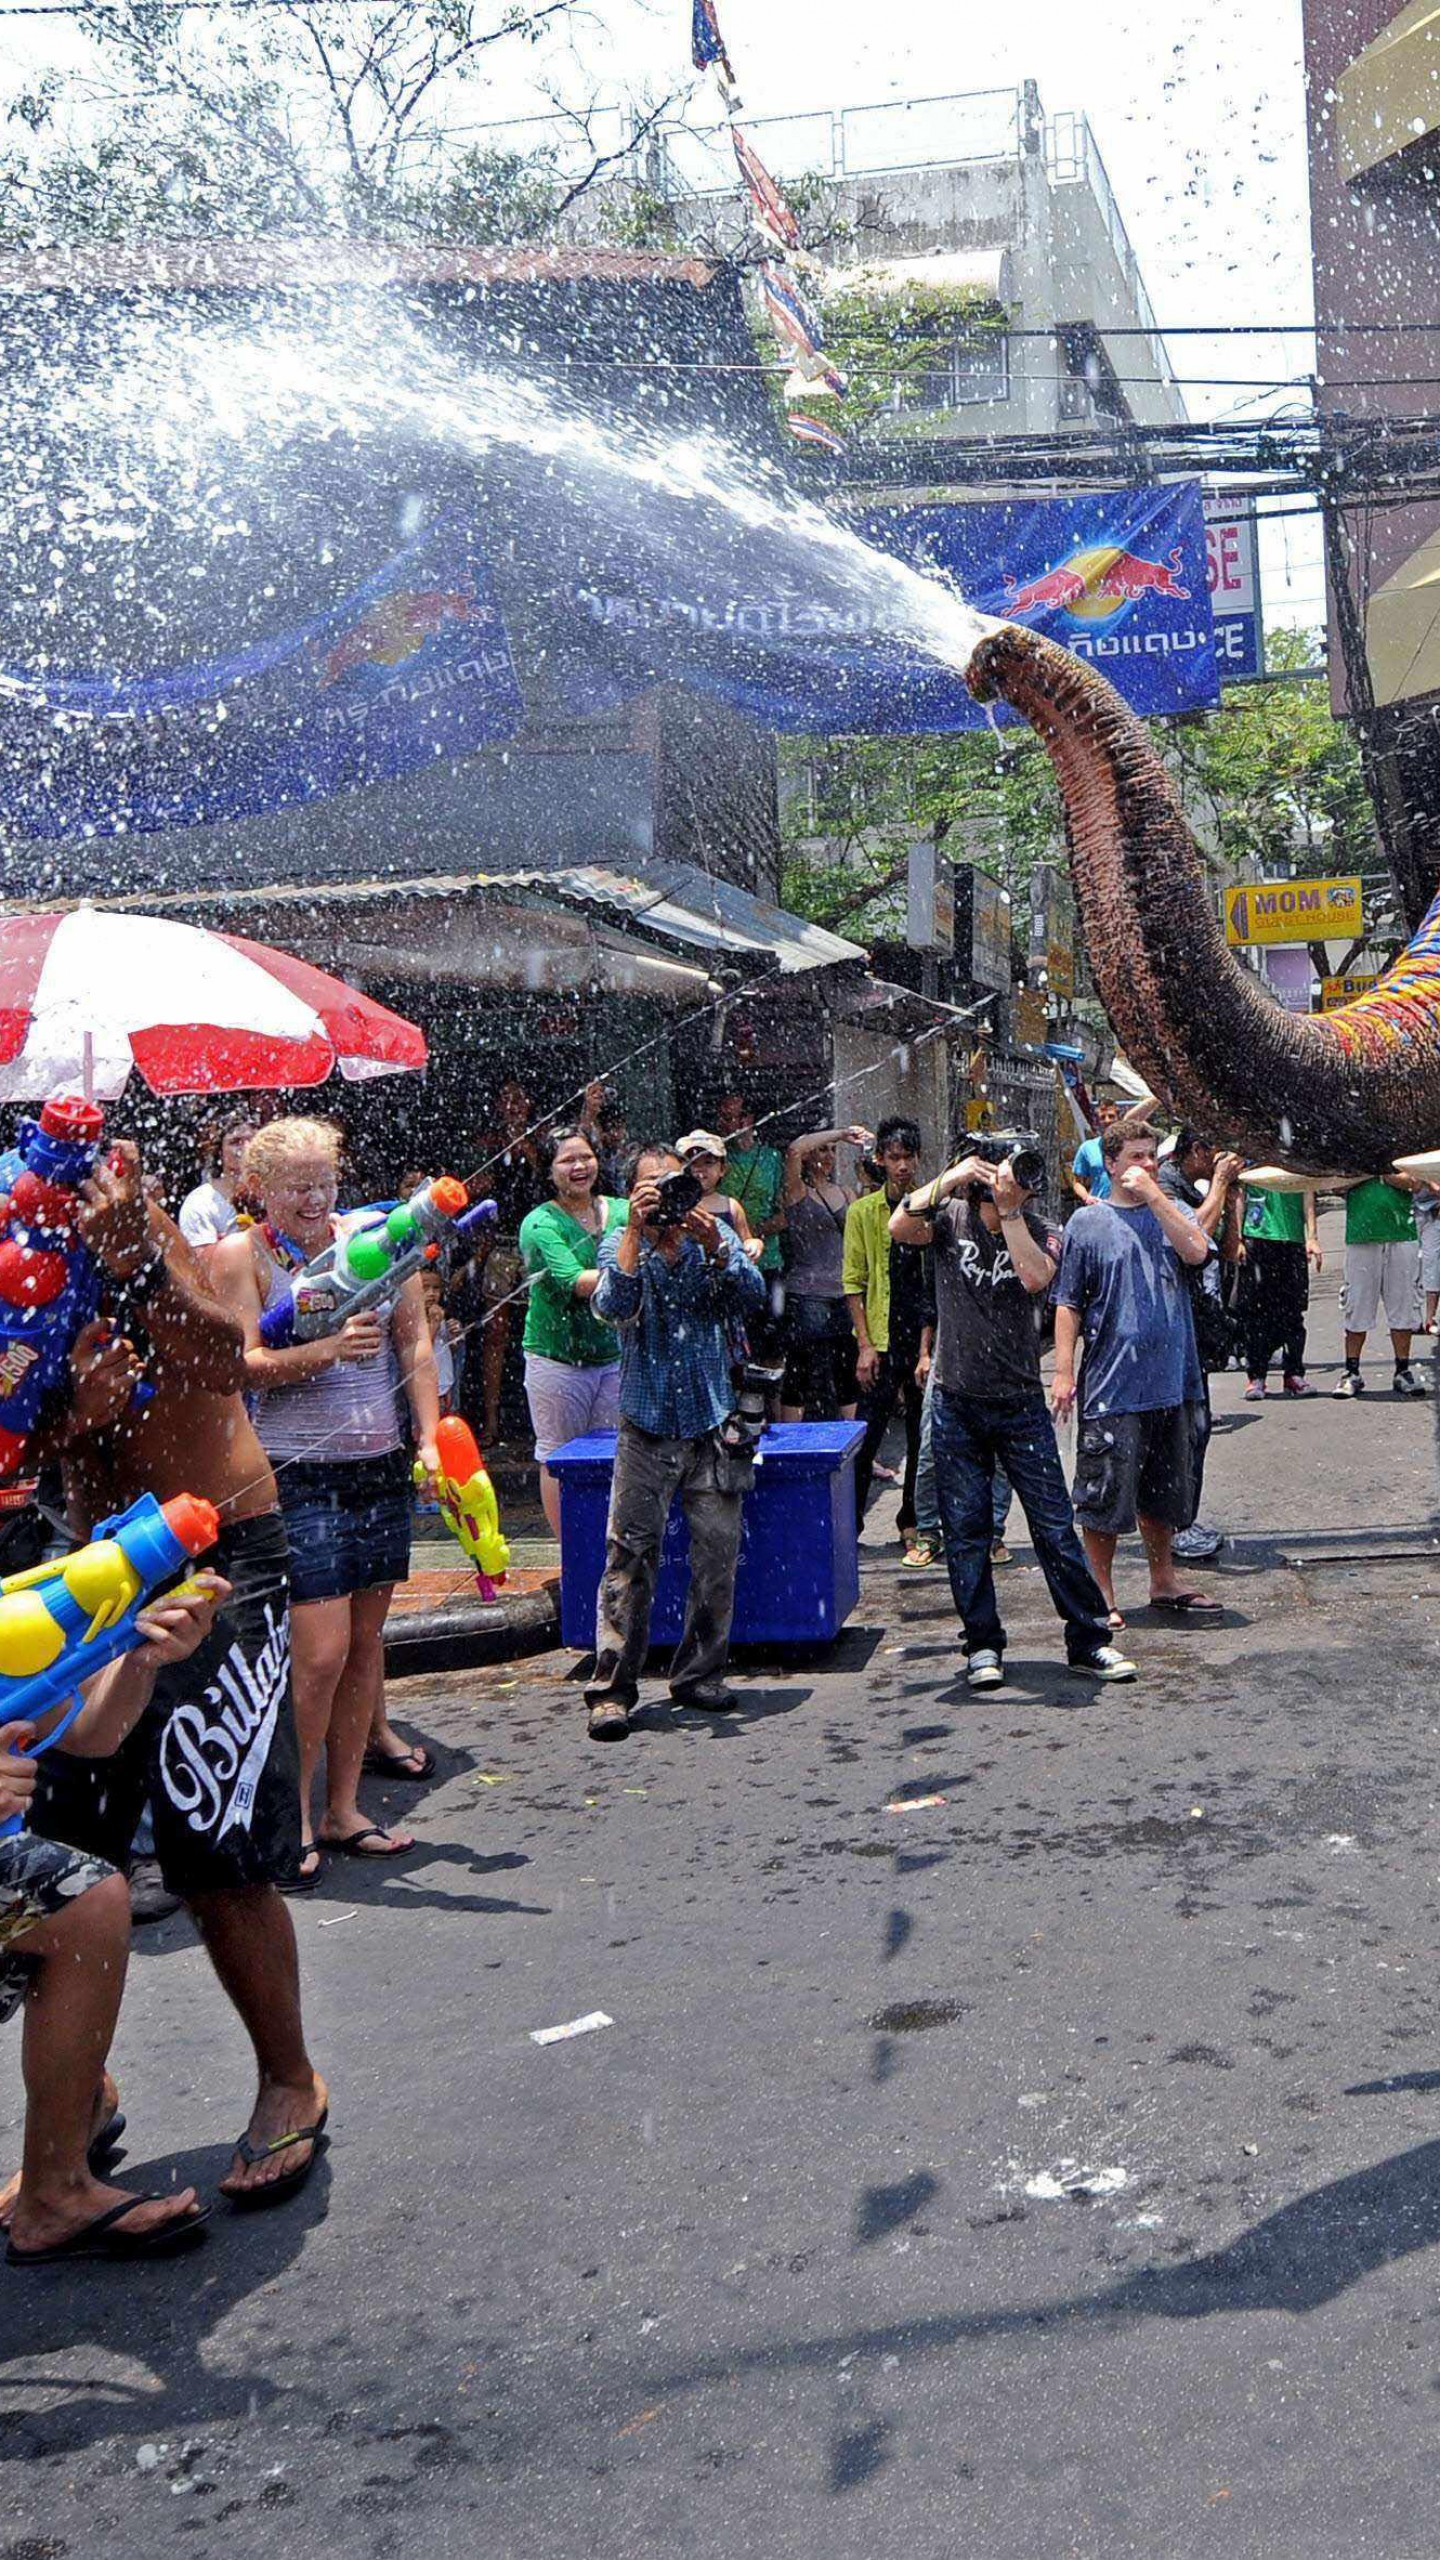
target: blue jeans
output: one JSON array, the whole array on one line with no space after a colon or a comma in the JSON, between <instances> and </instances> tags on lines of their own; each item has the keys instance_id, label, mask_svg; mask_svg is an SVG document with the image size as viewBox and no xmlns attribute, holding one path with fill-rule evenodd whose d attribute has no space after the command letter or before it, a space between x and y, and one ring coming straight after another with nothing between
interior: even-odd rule
<instances>
[{"instance_id":1,"label":"blue jeans","mask_svg":"<svg viewBox=\"0 0 1440 2560\"><path fill-rule=\"evenodd\" d=\"M933 1444L933 1406L935 1380L933 1369L926 1385L922 1410L920 1444L915 1487L915 1537L938 1552L943 1549L944 1539L937 1492ZM995 1463L992 1490L992 1544L999 1545L1003 1541L1013 1490L1002 1465Z\"/></svg>"},{"instance_id":2,"label":"blue jeans","mask_svg":"<svg viewBox=\"0 0 1440 2560\"><path fill-rule=\"evenodd\" d=\"M1079 1542L1050 1417L1042 1397L1017 1407L999 1406L934 1390L932 1434L939 1506L952 1593L964 1629L967 1655L988 1649L1003 1654L1006 1636L998 1613L990 1552L993 1534L993 1479L997 1464L1002 1464L1021 1503L1054 1607L1065 1623L1067 1654L1072 1661L1091 1655L1110 1641L1106 1605Z\"/></svg>"}]
</instances>

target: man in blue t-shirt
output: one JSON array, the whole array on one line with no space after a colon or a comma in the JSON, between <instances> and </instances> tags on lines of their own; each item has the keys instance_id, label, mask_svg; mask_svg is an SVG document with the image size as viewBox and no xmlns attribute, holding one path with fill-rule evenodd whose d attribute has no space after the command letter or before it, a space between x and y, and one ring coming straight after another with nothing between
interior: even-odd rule
<instances>
[{"instance_id":1,"label":"man in blue t-shirt","mask_svg":"<svg viewBox=\"0 0 1440 2560\"><path fill-rule=\"evenodd\" d=\"M1084 1343L1078 1391L1080 1433L1072 1500L1090 1563L1107 1603L1112 1628L1124 1625L1114 1598L1113 1565L1117 1538L1139 1526L1149 1558L1151 1605L1192 1615L1212 1613L1217 1605L1203 1594L1180 1587L1173 1558L1173 1537L1195 1518L1205 1418L1204 1392L1185 1272L1207 1261L1212 1247L1191 1213L1159 1187L1157 1137L1151 1128L1116 1124L1105 1133L1103 1149L1111 1196L1076 1213L1066 1231L1056 1291L1056 1356L1051 1403L1057 1420L1066 1420L1077 1404L1076 1354Z\"/></svg>"}]
</instances>

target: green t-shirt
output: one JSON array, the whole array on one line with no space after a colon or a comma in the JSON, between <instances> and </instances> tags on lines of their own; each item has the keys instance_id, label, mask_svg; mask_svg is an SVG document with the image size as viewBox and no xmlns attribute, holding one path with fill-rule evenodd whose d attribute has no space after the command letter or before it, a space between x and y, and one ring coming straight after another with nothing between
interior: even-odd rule
<instances>
[{"instance_id":1,"label":"green t-shirt","mask_svg":"<svg viewBox=\"0 0 1440 2560\"><path fill-rule=\"evenodd\" d=\"M555 1201L544 1202L525 1217L519 1231L519 1244L527 1274L539 1274L528 1294L523 1340L525 1350L576 1367L606 1366L619 1361L617 1333L591 1313L590 1303L573 1295L576 1277L598 1267L600 1237L628 1223L628 1201L605 1197L598 1201L603 1219L599 1235L591 1233Z\"/></svg>"},{"instance_id":2,"label":"green t-shirt","mask_svg":"<svg viewBox=\"0 0 1440 2560\"><path fill-rule=\"evenodd\" d=\"M1257 1240L1303 1244L1305 1240L1305 1195L1301 1192L1283 1192L1260 1186L1246 1185L1246 1208L1243 1223L1244 1237Z\"/></svg>"},{"instance_id":3,"label":"green t-shirt","mask_svg":"<svg viewBox=\"0 0 1440 2560\"><path fill-rule=\"evenodd\" d=\"M723 1187L744 1211L753 1234L758 1232L762 1223L777 1214L784 1186L783 1157L774 1149L762 1144L746 1152L729 1149ZM783 1257L779 1234L766 1237L760 1267L764 1272L782 1269Z\"/></svg>"},{"instance_id":4,"label":"green t-shirt","mask_svg":"<svg viewBox=\"0 0 1440 2560\"><path fill-rule=\"evenodd\" d=\"M1375 1179L1360 1184L1348 1194L1346 1206L1346 1244L1381 1244L1416 1240L1416 1230L1410 1194L1398 1191L1383 1180Z\"/></svg>"}]
</instances>

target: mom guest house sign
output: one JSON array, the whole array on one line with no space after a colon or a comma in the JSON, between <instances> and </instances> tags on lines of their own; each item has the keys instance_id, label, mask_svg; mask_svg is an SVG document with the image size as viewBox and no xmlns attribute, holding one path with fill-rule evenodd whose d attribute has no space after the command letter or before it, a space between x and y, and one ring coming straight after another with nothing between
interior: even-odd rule
<instances>
[{"instance_id":1,"label":"mom guest house sign","mask_svg":"<svg viewBox=\"0 0 1440 2560\"><path fill-rule=\"evenodd\" d=\"M1230 946L1271 946L1337 939L1358 939L1364 931L1361 878L1353 877L1249 883L1228 888L1224 893L1225 937Z\"/></svg>"}]
</instances>

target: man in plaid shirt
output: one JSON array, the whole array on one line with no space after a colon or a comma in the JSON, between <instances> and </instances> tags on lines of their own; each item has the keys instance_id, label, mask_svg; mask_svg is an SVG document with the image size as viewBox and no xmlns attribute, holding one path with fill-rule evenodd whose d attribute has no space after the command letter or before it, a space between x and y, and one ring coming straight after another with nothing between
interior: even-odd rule
<instances>
[{"instance_id":1,"label":"man in plaid shirt","mask_svg":"<svg viewBox=\"0 0 1440 2560\"><path fill-rule=\"evenodd\" d=\"M682 1168L673 1151L647 1145L634 1158L629 1223L603 1241L592 1312L618 1329L621 1343L620 1422L607 1531L606 1567L599 1593L596 1667L586 1692L591 1737L614 1740L626 1736L648 1645L651 1612L669 1506L678 1488L691 1532L691 1573L684 1629L668 1675L671 1696L678 1704L717 1711L736 1703L724 1684L744 1496L753 1475L753 1449L744 1435L723 1429L735 1404L730 1375L730 1339L734 1326L764 1309L766 1286L729 1226L698 1206L678 1226L657 1221L663 1177Z\"/></svg>"}]
</instances>

